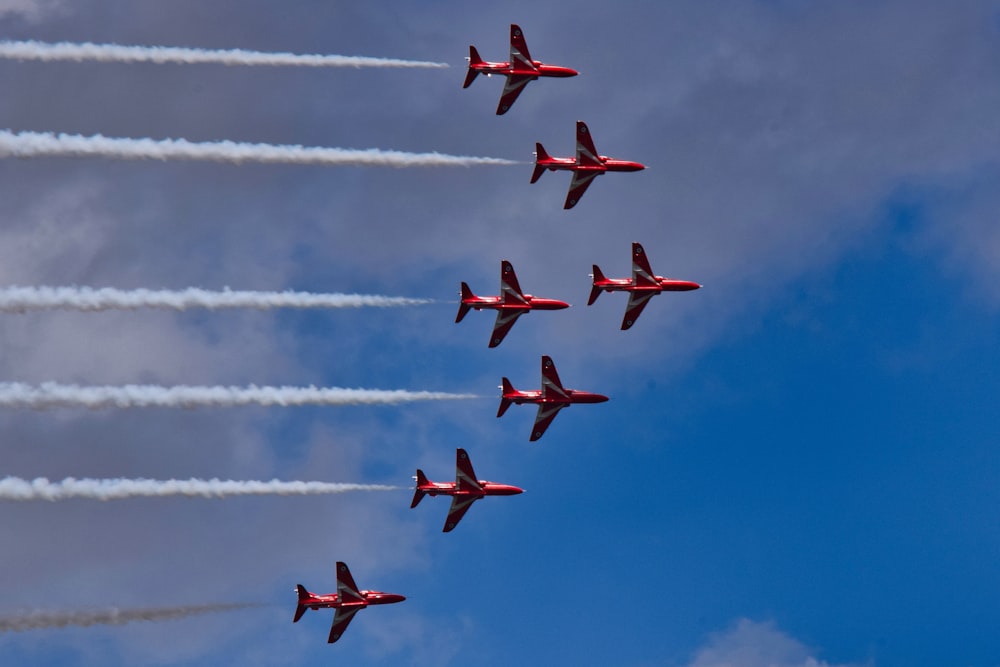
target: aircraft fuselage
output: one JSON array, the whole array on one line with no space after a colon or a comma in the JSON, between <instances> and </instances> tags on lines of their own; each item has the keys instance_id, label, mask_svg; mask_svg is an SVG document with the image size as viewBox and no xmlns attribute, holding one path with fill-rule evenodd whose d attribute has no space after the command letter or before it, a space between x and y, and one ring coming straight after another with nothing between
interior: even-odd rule
<instances>
[{"instance_id":1,"label":"aircraft fuselage","mask_svg":"<svg viewBox=\"0 0 1000 667\"><path fill-rule=\"evenodd\" d=\"M501 296L488 297L477 297L462 299L462 303L478 311L484 309L512 311L517 310L555 310L567 308L571 305L564 301L553 299L541 298L526 294L523 303L503 303Z\"/></svg>"},{"instance_id":2,"label":"aircraft fuselage","mask_svg":"<svg viewBox=\"0 0 1000 667\"><path fill-rule=\"evenodd\" d=\"M469 69L476 71L480 74L490 76L494 74L506 76L529 77L536 79L540 77L550 77L563 78L576 76L580 73L572 68L544 64L539 61L532 61L533 69L519 66L510 62L493 62L485 61L478 63L470 63Z\"/></svg>"},{"instance_id":3,"label":"aircraft fuselage","mask_svg":"<svg viewBox=\"0 0 1000 667\"><path fill-rule=\"evenodd\" d=\"M600 156L600 164L581 164L574 158L567 158L549 157L536 160L536 164L551 171L564 170L583 173L592 172L600 175L606 172L633 172L645 169L645 165L638 162L616 159L605 156Z\"/></svg>"},{"instance_id":4,"label":"aircraft fuselage","mask_svg":"<svg viewBox=\"0 0 1000 667\"><path fill-rule=\"evenodd\" d=\"M362 590L360 592L364 599L363 601L341 601L338 594L312 594L307 598L299 601L299 607L306 607L316 610L323 608L358 607L365 607L371 605L388 604L400 602L406 600L405 596L377 591Z\"/></svg>"},{"instance_id":5,"label":"aircraft fuselage","mask_svg":"<svg viewBox=\"0 0 1000 667\"><path fill-rule=\"evenodd\" d=\"M605 402L609 400L607 396L595 393L568 389L563 389L564 395L550 396L543 396L543 391L528 390L511 393L504 393L503 398L519 405L527 403L534 404L561 404L568 405L578 403L587 404Z\"/></svg>"},{"instance_id":6,"label":"aircraft fuselage","mask_svg":"<svg viewBox=\"0 0 1000 667\"><path fill-rule=\"evenodd\" d=\"M482 491L465 490L457 488L456 482L432 482L427 485L420 485L416 488L433 497L441 495L474 498L481 498L487 496L508 496L523 493L523 489L515 486L491 482L483 480L478 480L478 484L482 487Z\"/></svg>"},{"instance_id":7,"label":"aircraft fuselage","mask_svg":"<svg viewBox=\"0 0 1000 667\"><path fill-rule=\"evenodd\" d=\"M595 281L595 286L609 292L615 291L636 292L652 292L659 293L665 291L673 292L688 291L699 289L701 285L692 281L672 279L655 275L656 285L636 285L632 279L608 279Z\"/></svg>"}]
</instances>

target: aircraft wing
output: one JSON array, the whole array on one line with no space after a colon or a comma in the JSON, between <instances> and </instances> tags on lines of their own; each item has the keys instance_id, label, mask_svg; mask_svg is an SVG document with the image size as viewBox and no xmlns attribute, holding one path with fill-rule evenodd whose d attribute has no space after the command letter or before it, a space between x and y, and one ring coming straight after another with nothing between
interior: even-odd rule
<instances>
[{"instance_id":1,"label":"aircraft wing","mask_svg":"<svg viewBox=\"0 0 1000 667\"><path fill-rule=\"evenodd\" d=\"M527 311L522 310L498 310L496 320L489 345L490 348L498 346L502 341L520 316Z\"/></svg>"},{"instance_id":2,"label":"aircraft wing","mask_svg":"<svg viewBox=\"0 0 1000 667\"><path fill-rule=\"evenodd\" d=\"M337 607L328 639L328 643L334 643L341 637L356 613L364 607L358 606L351 607Z\"/></svg>"},{"instance_id":3,"label":"aircraft wing","mask_svg":"<svg viewBox=\"0 0 1000 667\"><path fill-rule=\"evenodd\" d=\"M570 209L574 207L594 179L604 172L594 171L586 172L574 171L569 190L564 205L564 209Z\"/></svg>"},{"instance_id":4,"label":"aircraft wing","mask_svg":"<svg viewBox=\"0 0 1000 667\"><path fill-rule=\"evenodd\" d=\"M518 75L507 75L506 82L497 108L496 115L502 115L508 111L528 83L537 77Z\"/></svg>"},{"instance_id":5,"label":"aircraft wing","mask_svg":"<svg viewBox=\"0 0 1000 667\"><path fill-rule=\"evenodd\" d=\"M503 259L501 267L500 290L501 288L501 302L504 304L515 304L522 305L528 303L519 285L519 282L511 262Z\"/></svg>"},{"instance_id":6,"label":"aircraft wing","mask_svg":"<svg viewBox=\"0 0 1000 667\"><path fill-rule=\"evenodd\" d=\"M474 502L479 499L478 497L458 496L453 496L451 506L444 525L443 532L450 532L456 527L462 518Z\"/></svg>"},{"instance_id":7,"label":"aircraft wing","mask_svg":"<svg viewBox=\"0 0 1000 667\"><path fill-rule=\"evenodd\" d=\"M511 24L510 29L510 65L534 70L537 69L531 57L521 28L515 24Z\"/></svg>"},{"instance_id":8,"label":"aircraft wing","mask_svg":"<svg viewBox=\"0 0 1000 667\"><path fill-rule=\"evenodd\" d=\"M360 593L346 564L338 561L337 564L337 590L338 596L341 602L364 602L364 598Z\"/></svg>"},{"instance_id":9,"label":"aircraft wing","mask_svg":"<svg viewBox=\"0 0 1000 667\"><path fill-rule=\"evenodd\" d=\"M577 160L578 164L586 166L601 166L603 163L593 142L588 126L582 121L577 121L577 127L576 131L577 139Z\"/></svg>"},{"instance_id":10,"label":"aircraft wing","mask_svg":"<svg viewBox=\"0 0 1000 667\"><path fill-rule=\"evenodd\" d=\"M565 398L569 397L561 382L551 357L546 355L542 357L541 365L542 381L542 399Z\"/></svg>"},{"instance_id":11,"label":"aircraft wing","mask_svg":"<svg viewBox=\"0 0 1000 667\"><path fill-rule=\"evenodd\" d=\"M633 273L633 281L636 286L655 286L658 284L652 271L647 257L641 244L637 243L632 243Z\"/></svg>"},{"instance_id":12,"label":"aircraft wing","mask_svg":"<svg viewBox=\"0 0 1000 667\"><path fill-rule=\"evenodd\" d=\"M566 403L548 404L540 404L530 439L530 441L535 441L541 438L560 410L568 406Z\"/></svg>"},{"instance_id":13,"label":"aircraft wing","mask_svg":"<svg viewBox=\"0 0 1000 667\"><path fill-rule=\"evenodd\" d=\"M627 330L633 325L651 298L660 292L645 291L643 292L629 292L629 299L621 327L622 330Z\"/></svg>"},{"instance_id":14,"label":"aircraft wing","mask_svg":"<svg viewBox=\"0 0 1000 667\"><path fill-rule=\"evenodd\" d=\"M461 491L473 491L480 492L482 488L478 481L466 450L459 448L456 452L456 488Z\"/></svg>"}]
</instances>

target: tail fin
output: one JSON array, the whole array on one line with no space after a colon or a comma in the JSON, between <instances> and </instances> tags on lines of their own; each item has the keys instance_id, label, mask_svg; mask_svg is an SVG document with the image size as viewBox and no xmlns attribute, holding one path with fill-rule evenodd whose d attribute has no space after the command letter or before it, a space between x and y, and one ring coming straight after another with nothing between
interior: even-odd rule
<instances>
[{"instance_id":1,"label":"tail fin","mask_svg":"<svg viewBox=\"0 0 1000 667\"><path fill-rule=\"evenodd\" d=\"M536 162L530 183L535 183L541 176L544 172L545 166L538 164L539 160L548 160L550 157L545 150L541 143L536 143L536 148L535 152Z\"/></svg>"},{"instance_id":2,"label":"tail fin","mask_svg":"<svg viewBox=\"0 0 1000 667\"><path fill-rule=\"evenodd\" d=\"M476 69L471 68L474 65L479 65L484 62L480 57L476 48L470 45L469 68L462 88L468 88L480 72Z\"/></svg>"},{"instance_id":3,"label":"tail fin","mask_svg":"<svg viewBox=\"0 0 1000 667\"><path fill-rule=\"evenodd\" d=\"M426 492L420 489L420 486L424 486L429 484L429 481L421 469L417 469L415 478L417 486L411 504L411 508L415 508L426 494Z\"/></svg>"},{"instance_id":4,"label":"tail fin","mask_svg":"<svg viewBox=\"0 0 1000 667\"><path fill-rule=\"evenodd\" d=\"M308 606L303 605L303 600L307 600L310 596L310 594L301 584L297 585L298 598L299 602L297 606L293 620L293 623L298 622L304 613L308 610Z\"/></svg>"},{"instance_id":5,"label":"tail fin","mask_svg":"<svg viewBox=\"0 0 1000 667\"><path fill-rule=\"evenodd\" d=\"M461 297L462 301L460 304L458 313L455 322L457 323L462 321L462 320L472 307L464 302L467 300L476 298L474 294L466 283L462 281L461 286Z\"/></svg>"},{"instance_id":6,"label":"tail fin","mask_svg":"<svg viewBox=\"0 0 1000 667\"><path fill-rule=\"evenodd\" d=\"M512 394L516 391L508 379L509 378L503 377L501 386L503 394L501 400L497 416L499 419L505 413L512 403L512 400L506 397L508 394Z\"/></svg>"},{"instance_id":7,"label":"tail fin","mask_svg":"<svg viewBox=\"0 0 1000 667\"><path fill-rule=\"evenodd\" d=\"M597 284L600 281L607 280L597 265L593 265L593 266L593 271L592 276L594 284L592 288L588 302L588 306L593 304L599 296L602 290Z\"/></svg>"}]
</instances>

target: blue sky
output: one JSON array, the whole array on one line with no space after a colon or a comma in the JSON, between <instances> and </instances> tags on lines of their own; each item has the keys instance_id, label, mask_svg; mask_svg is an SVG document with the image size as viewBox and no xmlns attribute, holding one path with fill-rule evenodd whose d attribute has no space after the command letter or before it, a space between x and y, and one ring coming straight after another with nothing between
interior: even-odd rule
<instances>
[{"instance_id":1,"label":"blue sky","mask_svg":"<svg viewBox=\"0 0 1000 667\"><path fill-rule=\"evenodd\" d=\"M476 400L376 407L0 412L4 474L26 477L279 478L406 485L417 466L437 481L452 478L455 447L466 447L480 477L524 487L525 495L478 502L453 534L440 533L448 502L438 497L409 510L410 490L324 497L7 504L0 515L2 615L27 610L162 606L249 600L263 607L178 621L0 634L0 663L48 665L283 665L335 659L361 664L555 663L688 666L995 665L1000 659L997 411L1000 235L996 230L1000 140L1000 3L990 2L699 3L346 3L258 0L240 3L0 0L0 38L107 42L378 56L449 62L450 70L326 70L0 62L0 128L440 152L524 160L517 166L406 169L122 162L82 159L0 160L0 284L335 291L435 298L441 303L405 309L321 312L35 313L0 318L0 379L30 382L317 385L473 392ZM529 186L531 149L538 140L554 155L570 155L575 119L587 120L601 153L647 163L647 171L601 178L572 212L561 209L570 177L551 173ZM509 23L521 24L535 59L576 68L580 77L532 83L506 117L493 115L503 82L484 78L461 90L468 44L492 61L506 58ZM486 348L493 315L476 312L454 325L459 281L495 295L501 258L512 260L525 291L573 303L569 310L524 316L499 349ZM332 592L335 560L348 561L360 586L405 594L406 603L364 611L336 647L325 644L332 613L311 613L293 626L294 584ZM591 263L615 277L627 275L632 241L642 242L656 273L704 283L702 290L656 298L630 332L619 331L626 297L613 293L586 307ZM608 394L609 403L566 409L540 442L527 442L535 409L515 406L497 421L498 380L537 389L540 354L552 355L566 386Z\"/></svg>"}]
</instances>

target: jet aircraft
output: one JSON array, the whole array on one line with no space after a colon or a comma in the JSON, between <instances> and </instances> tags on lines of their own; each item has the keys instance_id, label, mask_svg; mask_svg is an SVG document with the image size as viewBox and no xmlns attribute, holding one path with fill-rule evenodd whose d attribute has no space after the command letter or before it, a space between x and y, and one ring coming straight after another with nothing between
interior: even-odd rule
<instances>
[{"instance_id":1,"label":"jet aircraft","mask_svg":"<svg viewBox=\"0 0 1000 667\"><path fill-rule=\"evenodd\" d=\"M327 643L334 643L341 637L356 613L370 605L397 603L405 600L405 596L375 591L358 589L346 564L338 561L336 565L337 593L333 594L319 595L307 591L301 584L297 585L298 601L293 621L297 623L307 609L333 608L336 610Z\"/></svg>"},{"instance_id":2,"label":"jet aircraft","mask_svg":"<svg viewBox=\"0 0 1000 667\"><path fill-rule=\"evenodd\" d=\"M548 356L541 356L542 386L540 391L517 391L506 377L502 378L502 395L497 417L501 417L513 403L520 404L529 403L538 404L538 409L530 440L535 441L540 439L560 410L574 403L599 403L609 400L607 396L564 388L561 383L552 359Z\"/></svg>"},{"instance_id":3,"label":"jet aircraft","mask_svg":"<svg viewBox=\"0 0 1000 667\"><path fill-rule=\"evenodd\" d=\"M569 209L574 207L595 178L609 171L632 172L645 169L645 165L637 162L616 159L601 155L597 152L588 127L583 121L576 121L576 158L553 158L547 153L541 143L536 143L534 171L529 183L536 183L546 169L551 171L560 170L571 170L573 174L563 209Z\"/></svg>"},{"instance_id":4,"label":"jet aircraft","mask_svg":"<svg viewBox=\"0 0 1000 667\"><path fill-rule=\"evenodd\" d=\"M569 307L568 303L559 300L539 298L522 292L511 262L502 259L501 266L500 287L501 295L493 297L484 297L476 296L465 282L461 282L461 302L455 322L461 322L470 309L480 310L484 308L497 310L497 316L489 344L490 349L499 345L520 316L532 310L555 310Z\"/></svg>"},{"instance_id":5,"label":"jet aircraft","mask_svg":"<svg viewBox=\"0 0 1000 667\"><path fill-rule=\"evenodd\" d=\"M577 71L569 68L544 64L531 58L522 31L518 25L510 24L510 62L490 62L482 60L475 46L470 46L469 66L463 88L469 87L479 73L488 76L495 74L506 76L506 81L496 114L501 115L507 112L528 83L540 77L570 77L578 75Z\"/></svg>"},{"instance_id":6,"label":"jet aircraft","mask_svg":"<svg viewBox=\"0 0 1000 667\"><path fill-rule=\"evenodd\" d=\"M602 291L624 291L630 294L625 314L621 326L622 331L631 328L651 298L665 291L689 291L699 289L702 285L689 281L667 278L653 274L647 257L641 244L634 242L632 246L632 278L620 279L607 279L597 265L593 265L593 284L588 302L588 306L595 302Z\"/></svg>"},{"instance_id":7,"label":"jet aircraft","mask_svg":"<svg viewBox=\"0 0 1000 667\"><path fill-rule=\"evenodd\" d=\"M459 448L456 452L456 482L437 483L429 481L421 469L417 469L415 479L417 484L410 508L415 508L425 495L435 496L440 495L452 495L452 503L443 528L443 532L449 532L453 530L473 503L486 496L498 495L502 496L519 494L523 492L522 488L477 479L466 450Z\"/></svg>"}]
</instances>

